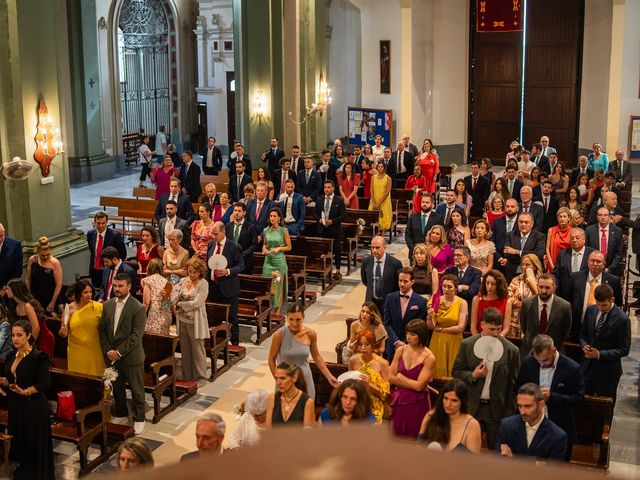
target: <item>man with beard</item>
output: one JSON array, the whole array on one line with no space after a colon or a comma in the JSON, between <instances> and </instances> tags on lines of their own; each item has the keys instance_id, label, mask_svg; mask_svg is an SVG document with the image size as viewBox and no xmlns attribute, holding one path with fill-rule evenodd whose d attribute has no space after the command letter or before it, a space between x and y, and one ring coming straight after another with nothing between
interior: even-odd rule
<instances>
[{"instance_id":1,"label":"man with beard","mask_svg":"<svg viewBox=\"0 0 640 480\"><path fill-rule=\"evenodd\" d=\"M444 225L443 219L439 214L432 210L434 201L432 194L425 194L421 200L421 212L417 213L412 213L409 217L405 232L405 238L408 248L409 262L413 262L413 251L415 244L424 243L426 234L434 225Z\"/></svg>"}]
</instances>

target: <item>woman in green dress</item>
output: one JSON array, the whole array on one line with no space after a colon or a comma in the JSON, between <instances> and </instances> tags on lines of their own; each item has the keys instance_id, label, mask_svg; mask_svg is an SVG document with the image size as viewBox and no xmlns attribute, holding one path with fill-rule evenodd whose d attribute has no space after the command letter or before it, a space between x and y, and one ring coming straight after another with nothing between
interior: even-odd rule
<instances>
[{"instance_id":1,"label":"woman in green dress","mask_svg":"<svg viewBox=\"0 0 640 480\"><path fill-rule=\"evenodd\" d=\"M272 303L275 309L275 314L280 314L282 304L286 301L288 293L288 268L284 252L291 251L292 248L289 233L285 226L282 211L277 207L272 207L269 212L269 223L263 232L263 244L262 253L266 255L263 266L263 276L274 277L274 286L272 292Z\"/></svg>"}]
</instances>

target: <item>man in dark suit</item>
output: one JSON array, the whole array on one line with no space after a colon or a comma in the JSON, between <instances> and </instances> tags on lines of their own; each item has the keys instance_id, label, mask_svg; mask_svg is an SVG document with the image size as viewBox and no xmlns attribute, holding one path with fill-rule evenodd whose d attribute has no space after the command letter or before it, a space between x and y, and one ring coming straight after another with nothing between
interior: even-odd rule
<instances>
[{"instance_id":1,"label":"man in dark suit","mask_svg":"<svg viewBox=\"0 0 640 480\"><path fill-rule=\"evenodd\" d=\"M17 278L21 278L23 266L23 254L21 242L7 236L4 226L0 223L0 304L6 293L6 284L12 279Z\"/></svg>"},{"instance_id":2,"label":"man in dark suit","mask_svg":"<svg viewBox=\"0 0 640 480\"><path fill-rule=\"evenodd\" d=\"M304 170L304 159L300 155L300 147L297 145L293 145L291 148L290 163L291 161L291 170L297 175L300 171Z\"/></svg>"},{"instance_id":3,"label":"man in dark suit","mask_svg":"<svg viewBox=\"0 0 640 480\"><path fill-rule=\"evenodd\" d=\"M458 207L456 203L456 195L454 189L448 189L445 195L445 202L438 204L435 208L435 213L441 217L443 222L442 224L447 230L451 215L456 209L460 212L464 211Z\"/></svg>"},{"instance_id":4,"label":"man in dark suit","mask_svg":"<svg viewBox=\"0 0 640 480\"><path fill-rule=\"evenodd\" d=\"M410 214L405 231L405 239L407 244L410 264L413 259L413 251L415 244L424 243L427 232L435 225L444 225L443 218L432 210L434 201L432 194L424 194L421 200L421 212Z\"/></svg>"},{"instance_id":5,"label":"man in dark suit","mask_svg":"<svg viewBox=\"0 0 640 480\"><path fill-rule=\"evenodd\" d=\"M596 224L588 226L585 231L587 245L605 254L605 271L617 275L619 264L623 257L623 234L622 229L612 223L610 211L605 206L598 209Z\"/></svg>"},{"instance_id":6,"label":"man in dark suit","mask_svg":"<svg viewBox=\"0 0 640 480\"><path fill-rule=\"evenodd\" d=\"M250 201L247 205L247 219L255 225L258 238L258 243L262 242L262 234L268 223L269 215L269 211L272 207L277 206L275 202L267 197L268 189L267 185L263 182L258 182L255 190L256 194L256 198Z\"/></svg>"},{"instance_id":7,"label":"man in dark suit","mask_svg":"<svg viewBox=\"0 0 640 480\"><path fill-rule=\"evenodd\" d=\"M133 402L134 410L133 414L135 435L139 435L143 432L145 425L145 411L146 407L144 385L144 364L145 354L142 343L146 321L145 307L130 294L132 286L129 276L125 273L119 273L114 277L113 288L115 297L105 302L98 329L101 348L107 365L113 366L118 372L118 377L112 384L112 392L114 400L114 408L113 415L122 419L128 419L128 414L125 384L129 385Z\"/></svg>"},{"instance_id":8,"label":"man in dark suit","mask_svg":"<svg viewBox=\"0 0 640 480\"><path fill-rule=\"evenodd\" d=\"M458 291L457 295L467 302L468 306L468 312L471 312L471 305L474 297L478 295L482 274L481 270L471 266L469 262L471 255L469 247L465 246L460 246L455 248L454 255L454 260L455 266L446 270L446 273L455 275L458 280Z\"/></svg>"},{"instance_id":9,"label":"man in dark suit","mask_svg":"<svg viewBox=\"0 0 640 480\"><path fill-rule=\"evenodd\" d=\"M304 229L304 220L306 212L306 208L303 196L294 191L295 183L293 179L288 179L285 185L285 192L281 194L276 202L281 209L284 217L285 225L291 235L294 236L300 235Z\"/></svg>"},{"instance_id":10,"label":"man in dark suit","mask_svg":"<svg viewBox=\"0 0 640 480\"><path fill-rule=\"evenodd\" d=\"M246 219L246 207L244 203L236 202L233 207L234 221L227 223L225 230L226 236L239 245L241 249L245 268L241 273L251 274L253 265L253 255L259 248L257 241L257 233L255 225Z\"/></svg>"},{"instance_id":11,"label":"man in dark suit","mask_svg":"<svg viewBox=\"0 0 640 480\"><path fill-rule=\"evenodd\" d=\"M193 160L193 155L191 151L185 150L182 155L183 164L180 168L180 178L182 185L182 193L189 195L191 202L198 202L201 194L202 194L202 189L200 181L201 171L200 167Z\"/></svg>"},{"instance_id":12,"label":"man in dark suit","mask_svg":"<svg viewBox=\"0 0 640 480\"><path fill-rule=\"evenodd\" d=\"M514 414L516 410L513 394L513 388L518 374L520 361L518 349L511 342L500 335L503 324L503 318L499 310L493 307L489 307L483 311L483 315L481 321L482 333L467 338L463 340L453 366L453 377L464 381L469 390L468 413L474 416L480 423L482 430L487 434L487 445L496 445L498 427L503 417ZM501 358L496 361L478 358L474 352L475 343L484 336L489 336L497 339L503 345L503 353Z\"/></svg>"},{"instance_id":13,"label":"man in dark suit","mask_svg":"<svg viewBox=\"0 0 640 480\"><path fill-rule=\"evenodd\" d=\"M516 200L512 198L508 198L505 203L505 208L506 216L497 218L494 221L492 229L492 241L494 242L496 249L494 256L494 268L498 269L504 273L506 262L501 262L504 256L504 249L508 235L518 230L518 216L519 206Z\"/></svg>"},{"instance_id":14,"label":"man in dark suit","mask_svg":"<svg viewBox=\"0 0 640 480\"><path fill-rule=\"evenodd\" d=\"M596 304L595 295L595 291L598 286L604 284L609 286L613 289L615 303L620 306L623 306L622 291L619 277L608 273L604 271L605 265L605 258L602 252L594 250L589 254L587 264L588 267L586 271L580 271L571 275L569 282L572 302L572 316L573 320L572 331L572 337L577 340L582 326L584 316L588 307Z\"/></svg>"},{"instance_id":15,"label":"man in dark suit","mask_svg":"<svg viewBox=\"0 0 640 480\"><path fill-rule=\"evenodd\" d=\"M410 137L407 133L402 136L402 140L405 147L405 150L412 154L414 158L414 159L418 157L420 152L416 145L410 142Z\"/></svg>"},{"instance_id":16,"label":"man in dark suit","mask_svg":"<svg viewBox=\"0 0 640 480\"><path fill-rule=\"evenodd\" d=\"M506 168L506 180L507 188L511 197L519 203L521 199L520 194L521 189L524 185L520 180L516 178L517 172L517 168L512 166Z\"/></svg>"},{"instance_id":17,"label":"man in dark suit","mask_svg":"<svg viewBox=\"0 0 640 480\"><path fill-rule=\"evenodd\" d=\"M520 273L520 260L523 254L532 253L537 255L542 264L546 249L546 236L542 233L533 229L533 217L531 213L520 213L518 220L518 230L513 230L507 237L505 242L503 258L500 259L499 264L505 268L505 275L509 283L516 275Z\"/></svg>"},{"instance_id":18,"label":"man in dark suit","mask_svg":"<svg viewBox=\"0 0 640 480\"><path fill-rule=\"evenodd\" d=\"M535 143L532 147L531 155L530 160L542 171L544 171L550 174L550 169L549 160L547 156L542 155L542 145L539 143Z\"/></svg>"},{"instance_id":19,"label":"man in dark suit","mask_svg":"<svg viewBox=\"0 0 640 480\"><path fill-rule=\"evenodd\" d=\"M205 186L205 195L201 200L200 204L205 205L209 205L212 209L220 203L216 185L214 183L210 183Z\"/></svg>"},{"instance_id":20,"label":"man in dark suit","mask_svg":"<svg viewBox=\"0 0 640 480\"><path fill-rule=\"evenodd\" d=\"M393 180L393 184L394 188L404 188L408 176L412 175L415 162L413 155L405 149L404 142L401 141L397 143L397 150L393 152L387 168L387 173Z\"/></svg>"},{"instance_id":21,"label":"man in dark suit","mask_svg":"<svg viewBox=\"0 0 640 480\"><path fill-rule=\"evenodd\" d=\"M175 202L177 206L177 216L185 220L188 226L192 224L196 217L190 197L180 191L181 183L179 179L172 179L169 186L170 192L166 194L161 195L156 206L155 213L155 217L157 222L166 216L166 205L169 200L171 200Z\"/></svg>"},{"instance_id":22,"label":"man in dark suit","mask_svg":"<svg viewBox=\"0 0 640 480\"><path fill-rule=\"evenodd\" d=\"M578 177L583 174L587 174L590 179L594 177L594 170L588 167L588 159L586 155L580 155L578 161L578 165L573 169L571 173L570 184L573 185L577 185Z\"/></svg>"},{"instance_id":23,"label":"man in dark suit","mask_svg":"<svg viewBox=\"0 0 640 480\"><path fill-rule=\"evenodd\" d=\"M470 211L470 217L474 217L479 218L483 216L486 202L488 199L490 192L490 184L484 176L480 175L478 162L474 161L470 163L471 175L465 177L464 180L467 194L472 196L473 204Z\"/></svg>"},{"instance_id":24,"label":"man in dark suit","mask_svg":"<svg viewBox=\"0 0 640 480\"><path fill-rule=\"evenodd\" d=\"M540 231L544 233L548 232L548 230L558 224L557 214L560 207L557 199L553 194L553 183L549 180L545 180L542 186L542 194L539 201L542 205L543 219L543 225Z\"/></svg>"},{"instance_id":25,"label":"man in dark suit","mask_svg":"<svg viewBox=\"0 0 640 480\"><path fill-rule=\"evenodd\" d=\"M158 231L160 239L160 245L165 248L169 248L169 242L167 236L170 233L174 230L180 230L182 234L182 240L181 244L185 249L189 249L191 247L190 240L190 229L186 221L177 216L177 203L169 199L166 204L166 216L159 221L158 226Z\"/></svg>"},{"instance_id":26,"label":"man in dark suit","mask_svg":"<svg viewBox=\"0 0 640 480\"><path fill-rule=\"evenodd\" d=\"M244 187L247 185L252 183L251 175L245 172L245 164L242 160L235 163L235 174L230 176L229 180L228 189L232 202L237 202L244 198Z\"/></svg>"},{"instance_id":27,"label":"man in dark suit","mask_svg":"<svg viewBox=\"0 0 640 480\"><path fill-rule=\"evenodd\" d=\"M588 270L588 260L589 256L595 249L585 246L586 239L584 230L578 227L573 227L570 233L570 247L559 252L552 272L556 278L558 287L556 293L562 298L568 301L572 300L574 293L574 285L571 279L571 274ZM573 321L576 321L575 316Z\"/></svg>"},{"instance_id":28,"label":"man in dark suit","mask_svg":"<svg viewBox=\"0 0 640 480\"><path fill-rule=\"evenodd\" d=\"M226 429L226 425L223 419L219 414L212 412L205 412L198 417L196 425L196 442L197 450L183 455L179 461L182 462L208 455L219 455L223 453L223 442Z\"/></svg>"},{"instance_id":29,"label":"man in dark suit","mask_svg":"<svg viewBox=\"0 0 640 480\"><path fill-rule=\"evenodd\" d=\"M282 158L280 161L280 169L276 170L272 179L274 186L274 199L278 197L280 194L284 193L285 189L286 181L290 179L294 181L294 186L297 179L297 176L295 172L291 170L291 164L290 159Z\"/></svg>"},{"instance_id":30,"label":"man in dark suit","mask_svg":"<svg viewBox=\"0 0 640 480\"><path fill-rule=\"evenodd\" d=\"M207 279L209 283L209 301L229 305L229 322L231 326L231 345L239 345L240 339L239 334L238 311L238 297L241 291L238 274L242 273L245 269L242 250L239 245L227 237L224 223L216 222L211 231L212 239L209 243L207 253L207 265L212 255L223 255L227 261L227 267L223 269L217 269L209 272Z\"/></svg>"},{"instance_id":31,"label":"man in dark suit","mask_svg":"<svg viewBox=\"0 0 640 480\"><path fill-rule=\"evenodd\" d=\"M222 168L222 155L220 149L215 144L216 140L213 136L209 137L207 145L201 152L203 166L202 170L205 175L218 175L218 174Z\"/></svg>"},{"instance_id":32,"label":"man in dark suit","mask_svg":"<svg viewBox=\"0 0 640 480\"><path fill-rule=\"evenodd\" d=\"M315 218L318 223L316 227L318 236L333 239L333 254L336 271L333 276L335 280L340 280L342 276L340 272L341 263L342 239L342 227L341 223L346 215L346 208L344 202L340 196L334 194L335 185L333 181L328 180L323 183L324 191L324 195L319 197L315 205Z\"/></svg>"},{"instance_id":33,"label":"man in dark suit","mask_svg":"<svg viewBox=\"0 0 640 480\"><path fill-rule=\"evenodd\" d=\"M539 334L545 334L551 337L560 352L564 354L564 342L571 329L572 315L570 303L554 294L556 288L554 276L549 273L543 273L538 279L538 294L530 296L523 300L520 312L519 320L523 334L520 350L521 358L525 358L530 352L534 338Z\"/></svg>"},{"instance_id":34,"label":"man in dark suit","mask_svg":"<svg viewBox=\"0 0 640 480\"><path fill-rule=\"evenodd\" d=\"M252 175L252 169L251 160L249 155L245 154L244 147L239 141L238 143L234 144L234 149L235 157L230 156L227 163L229 171L230 172L238 171L235 169L237 163L244 162L245 169L244 171L251 179Z\"/></svg>"},{"instance_id":35,"label":"man in dark suit","mask_svg":"<svg viewBox=\"0 0 640 480\"><path fill-rule=\"evenodd\" d=\"M583 374L580 365L573 360L557 351L553 339L547 335L541 334L534 338L532 346L532 353L523 360L515 387L517 389L527 383L532 383L540 386L544 399L548 418L566 433L568 438L567 454L565 460L570 460L572 447L576 437L575 411L583 403L585 388Z\"/></svg>"},{"instance_id":36,"label":"man in dark suit","mask_svg":"<svg viewBox=\"0 0 640 480\"><path fill-rule=\"evenodd\" d=\"M544 415L545 401L540 387L532 383L528 383L521 386L517 394L517 406L520 414L502 419L498 433L495 448L500 455L508 457L521 456L527 456L542 460L547 460L565 461L567 454L567 434Z\"/></svg>"},{"instance_id":37,"label":"man in dark suit","mask_svg":"<svg viewBox=\"0 0 640 480\"><path fill-rule=\"evenodd\" d=\"M272 179L275 178L275 172L279 168L281 159L285 157L285 152L279 148L279 141L276 137L272 137L270 141L270 148L264 152L261 156L262 161L267 164L267 168L270 174Z\"/></svg>"},{"instance_id":38,"label":"man in dark suit","mask_svg":"<svg viewBox=\"0 0 640 480\"><path fill-rule=\"evenodd\" d=\"M103 269L102 261L100 256L104 248L111 246L115 247L121 258L126 258L126 248L122 237L119 232L107 227L108 223L108 215L104 212L97 212L94 217L94 228L87 233L87 239L90 255L90 260L89 271L92 283L94 287L99 289L102 285ZM0 287L2 283L0 280Z\"/></svg>"},{"instance_id":39,"label":"man in dark suit","mask_svg":"<svg viewBox=\"0 0 640 480\"><path fill-rule=\"evenodd\" d=\"M531 213L534 222L533 229L542 233L544 222L544 211L543 207L537 204L532 201L533 192L530 186L523 186L520 191L521 202L520 207L520 213L527 212Z\"/></svg>"},{"instance_id":40,"label":"man in dark suit","mask_svg":"<svg viewBox=\"0 0 640 480\"><path fill-rule=\"evenodd\" d=\"M365 157L363 152L362 151L362 147L359 145L354 145L353 149L354 159L354 163L357 167L359 173L360 172L362 171L362 161Z\"/></svg>"},{"instance_id":41,"label":"man in dark suit","mask_svg":"<svg viewBox=\"0 0 640 480\"><path fill-rule=\"evenodd\" d=\"M333 164L330 163L331 153L329 150L326 149L322 151L321 158L321 162L315 167L321 178L323 186L325 181L329 180L334 182L334 184L337 183L336 168Z\"/></svg>"},{"instance_id":42,"label":"man in dark suit","mask_svg":"<svg viewBox=\"0 0 640 480\"><path fill-rule=\"evenodd\" d=\"M616 185L619 189L623 189L631 184L632 180L632 175L630 162L624 159L624 152L621 150L616 150L615 155L616 160L610 161L608 171L614 174L616 181Z\"/></svg>"},{"instance_id":43,"label":"man in dark suit","mask_svg":"<svg viewBox=\"0 0 640 480\"><path fill-rule=\"evenodd\" d=\"M118 252L115 247L105 247L102 251L100 256L104 267L101 282L101 287L96 296L97 300L106 301L114 296L114 279L118 273L126 273L129 277L133 292L137 291L137 275L135 270L121 259Z\"/></svg>"},{"instance_id":44,"label":"man in dark suit","mask_svg":"<svg viewBox=\"0 0 640 480\"><path fill-rule=\"evenodd\" d=\"M599 209L603 207L608 209L613 221L613 223L622 228L629 226L634 227L633 225L629 225L627 221L620 224L621 219L624 214L623 210L618 205L618 194L611 191L609 191L596 201L594 201L592 207L590 208L587 220L587 224L590 225L597 223L597 213ZM598 194L600 189L595 189ZM615 221L617 217L618 221Z\"/></svg>"},{"instance_id":45,"label":"man in dark suit","mask_svg":"<svg viewBox=\"0 0 640 480\"><path fill-rule=\"evenodd\" d=\"M621 359L629 355L631 339L631 329L629 317L613 303L613 289L608 285L599 285L595 290L596 305L588 307L585 315L580 334L580 342L585 357L582 366L585 377L585 393L589 395L607 396L612 398L615 405L618 384L622 373Z\"/></svg>"},{"instance_id":46,"label":"man in dark suit","mask_svg":"<svg viewBox=\"0 0 640 480\"><path fill-rule=\"evenodd\" d=\"M297 182L296 191L302 195L304 200L305 205L315 202L320 194L322 186L322 181L320 175L313 167L313 159L308 157L304 159L304 169L297 175Z\"/></svg>"},{"instance_id":47,"label":"man in dark suit","mask_svg":"<svg viewBox=\"0 0 640 480\"><path fill-rule=\"evenodd\" d=\"M393 359L396 349L401 346L406 344L406 333L405 329L409 321L416 319L426 320L427 312L427 303L423 298L412 290L414 282L414 273L412 269L408 267L404 267L398 270L398 285L399 291L392 292L387 295L383 308L383 316L384 324L388 337L386 341L385 356L389 362Z\"/></svg>"},{"instance_id":48,"label":"man in dark suit","mask_svg":"<svg viewBox=\"0 0 640 480\"><path fill-rule=\"evenodd\" d=\"M365 301L372 301L377 305L380 312L384 312L384 306L386 299L389 294L398 290L398 272L402 267L402 263L397 259L386 253L386 242L382 236L375 236L371 242L371 255L367 257L362 261L361 270L361 281L366 287Z\"/></svg>"}]
</instances>

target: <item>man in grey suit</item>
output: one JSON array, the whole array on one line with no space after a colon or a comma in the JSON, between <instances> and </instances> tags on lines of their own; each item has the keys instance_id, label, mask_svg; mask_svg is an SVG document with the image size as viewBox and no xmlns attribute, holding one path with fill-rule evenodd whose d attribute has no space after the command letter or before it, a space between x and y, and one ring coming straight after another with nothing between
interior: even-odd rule
<instances>
[{"instance_id":1,"label":"man in grey suit","mask_svg":"<svg viewBox=\"0 0 640 480\"><path fill-rule=\"evenodd\" d=\"M615 155L616 159L610 162L608 171L610 171L614 173L616 181L616 186L621 189L623 189L632 183L632 177L631 166L628 160L624 160L624 152L621 150L616 150Z\"/></svg>"},{"instance_id":2,"label":"man in grey suit","mask_svg":"<svg viewBox=\"0 0 640 480\"><path fill-rule=\"evenodd\" d=\"M572 313L571 304L559 296L555 295L556 285L555 277L549 273L543 273L538 280L538 295L531 296L523 300L519 318L523 334L520 350L521 359L525 358L531 351L533 340L538 334L545 334L551 337L559 352L564 354L564 342L571 329Z\"/></svg>"},{"instance_id":3,"label":"man in grey suit","mask_svg":"<svg viewBox=\"0 0 640 480\"><path fill-rule=\"evenodd\" d=\"M500 336L503 318L499 310L493 307L484 310L481 322L482 328L482 333L467 338L463 341L453 366L453 377L465 382L469 390L468 412L479 421L482 429L487 434L487 445L495 445L499 426L502 419L517 412L513 392L515 382L519 371L520 361L518 349L508 340ZM477 341L484 336L490 336L496 338L503 346L503 355L498 361L482 360L475 355L474 348Z\"/></svg>"},{"instance_id":4,"label":"man in grey suit","mask_svg":"<svg viewBox=\"0 0 640 480\"><path fill-rule=\"evenodd\" d=\"M107 365L113 366L118 372L118 376L111 386L115 403L114 416L115 423L128 421L128 415L125 383L129 383L134 406L134 429L136 436L144 432L145 422L144 365L145 355L142 344L146 319L145 310L142 304L130 295L131 283L129 275L125 273L119 273L115 277L113 286L115 297L105 302L101 319L98 328L101 347Z\"/></svg>"},{"instance_id":5,"label":"man in grey suit","mask_svg":"<svg viewBox=\"0 0 640 480\"><path fill-rule=\"evenodd\" d=\"M168 239L166 237L172 230L177 229L182 232L182 240L181 245L188 250L190 247L190 230L186 220L177 217L177 203L172 200L168 200L165 207L166 213L166 217L159 219L158 228L160 239L160 245L164 247L165 249L169 247Z\"/></svg>"},{"instance_id":6,"label":"man in grey suit","mask_svg":"<svg viewBox=\"0 0 640 480\"><path fill-rule=\"evenodd\" d=\"M398 281L398 272L402 267L402 263L397 259L386 253L386 242L382 236L375 236L371 242L371 255L364 259L361 266L361 278L362 282L366 287L366 301L373 301L378 308L381 315L384 310L384 304L388 294L399 290Z\"/></svg>"}]
</instances>

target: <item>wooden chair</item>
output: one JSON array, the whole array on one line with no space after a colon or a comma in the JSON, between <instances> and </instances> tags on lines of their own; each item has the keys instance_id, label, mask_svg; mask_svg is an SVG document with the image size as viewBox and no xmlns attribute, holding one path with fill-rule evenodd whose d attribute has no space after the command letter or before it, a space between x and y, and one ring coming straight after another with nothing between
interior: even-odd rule
<instances>
[{"instance_id":1,"label":"wooden chair","mask_svg":"<svg viewBox=\"0 0 640 480\"><path fill-rule=\"evenodd\" d=\"M175 352L179 337L155 335L145 333L142 340L145 357L144 367L145 371L144 382L145 390L151 394L153 398L154 408L154 415L151 423L156 423L167 414L174 410L177 406L176 381L176 363ZM168 392L169 404L162 407L161 402L163 395Z\"/></svg>"},{"instance_id":2,"label":"wooden chair","mask_svg":"<svg viewBox=\"0 0 640 480\"><path fill-rule=\"evenodd\" d=\"M307 257L306 262L306 273L311 277L320 278L321 284L321 293L324 294L335 285L332 275L333 253L333 239L327 238L299 236L291 238L292 244L292 254Z\"/></svg>"}]
</instances>

